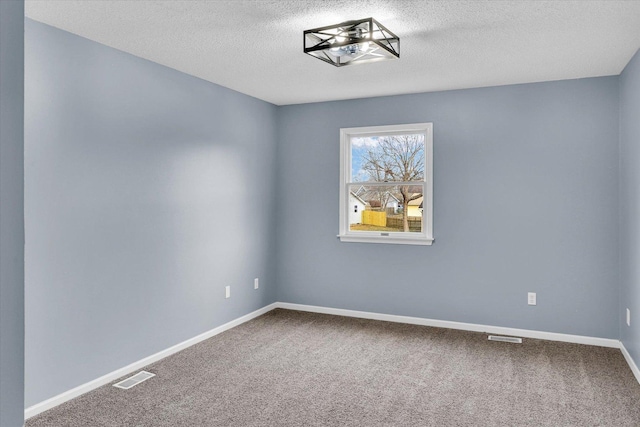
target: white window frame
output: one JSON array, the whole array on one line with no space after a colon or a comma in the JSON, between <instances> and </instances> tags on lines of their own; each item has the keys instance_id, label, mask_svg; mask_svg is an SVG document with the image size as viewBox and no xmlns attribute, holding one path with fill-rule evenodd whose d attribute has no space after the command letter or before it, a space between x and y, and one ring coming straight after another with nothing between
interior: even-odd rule
<instances>
[{"instance_id":1,"label":"white window frame","mask_svg":"<svg viewBox=\"0 0 640 427\"><path fill-rule=\"evenodd\" d=\"M340 211L339 218L340 222L338 238L343 242L374 243L419 245L430 245L434 242L433 233L433 123L417 123L413 124L348 128L340 128L340 200L339 205ZM350 231L349 226L349 184L367 184L351 181L351 138L358 137L409 134L423 134L425 143L424 176L424 181L418 181L424 184L422 223L422 232L396 232ZM402 185L412 183L390 182L389 184Z\"/></svg>"}]
</instances>

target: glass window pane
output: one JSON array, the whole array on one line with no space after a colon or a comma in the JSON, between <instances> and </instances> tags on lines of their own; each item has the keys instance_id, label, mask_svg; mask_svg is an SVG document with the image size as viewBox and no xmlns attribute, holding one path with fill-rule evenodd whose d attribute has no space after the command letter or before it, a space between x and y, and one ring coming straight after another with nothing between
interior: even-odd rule
<instances>
[{"instance_id":1,"label":"glass window pane","mask_svg":"<svg viewBox=\"0 0 640 427\"><path fill-rule=\"evenodd\" d=\"M349 219L349 232L422 232L422 217L424 184L396 186L398 185L376 185L354 184L349 186L349 199L348 203Z\"/></svg>"},{"instance_id":2,"label":"glass window pane","mask_svg":"<svg viewBox=\"0 0 640 427\"><path fill-rule=\"evenodd\" d=\"M425 153L425 147L424 134L406 134L404 135L395 135L356 137L351 137L351 172L352 182L399 182L424 181Z\"/></svg>"}]
</instances>

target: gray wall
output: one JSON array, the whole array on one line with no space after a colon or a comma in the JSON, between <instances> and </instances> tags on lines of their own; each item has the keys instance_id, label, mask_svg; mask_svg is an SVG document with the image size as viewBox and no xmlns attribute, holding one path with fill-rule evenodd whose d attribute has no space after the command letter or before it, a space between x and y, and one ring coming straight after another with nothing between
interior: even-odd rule
<instances>
[{"instance_id":1,"label":"gray wall","mask_svg":"<svg viewBox=\"0 0 640 427\"><path fill-rule=\"evenodd\" d=\"M24 383L24 240L23 187L23 121L24 99L23 95L24 45L24 1L0 1L0 400L0 427L14 427L23 425Z\"/></svg>"},{"instance_id":2,"label":"gray wall","mask_svg":"<svg viewBox=\"0 0 640 427\"><path fill-rule=\"evenodd\" d=\"M288 302L608 338L618 338L618 77L597 78L290 106L279 109L278 194L278 300ZM339 128L419 122L434 122L434 245L429 247L347 243L338 242ZM538 293L538 306L527 306L527 291Z\"/></svg>"},{"instance_id":3,"label":"gray wall","mask_svg":"<svg viewBox=\"0 0 640 427\"><path fill-rule=\"evenodd\" d=\"M638 261L640 257L640 51L638 51L623 72L620 78L620 231L621 248L620 252L621 282L619 318L620 322L620 336L621 340L636 363L640 365L640 265ZM626 323L626 307L631 310L631 328Z\"/></svg>"},{"instance_id":4,"label":"gray wall","mask_svg":"<svg viewBox=\"0 0 640 427\"><path fill-rule=\"evenodd\" d=\"M274 263L270 247L273 227L276 106L258 100L42 24L26 20L25 155L26 283L26 406L30 406L267 305L275 300ZM224 285L232 286L232 299L224 299ZM253 277L261 278L261 289L253 290Z\"/></svg>"}]
</instances>

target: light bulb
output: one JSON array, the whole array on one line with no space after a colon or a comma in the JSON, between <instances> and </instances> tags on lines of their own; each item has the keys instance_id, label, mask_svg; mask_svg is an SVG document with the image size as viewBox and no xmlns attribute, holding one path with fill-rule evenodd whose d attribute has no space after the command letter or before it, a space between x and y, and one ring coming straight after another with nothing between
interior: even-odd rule
<instances>
[{"instance_id":1,"label":"light bulb","mask_svg":"<svg viewBox=\"0 0 640 427\"><path fill-rule=\"evenodd\" d=\"M364 42L362 43L355 43L344 46L329 48L329 53L336 57L341 57L346 55L353 56L364 54L369 50L370 42ZM349 31L348 33L342 32L337 34L347 34L348 37L339 35L335 35L329 43L331 44L344 42L349 38L368 38L363 36L363 31L360 27Z\"/></svg>"},{"instance_id":2,"label":"light bulb","mask_svg":"<svg viewBox=\"0 0 640 427\"><path fill-rule=\"evenodd\" d=\"M364 54L368 51L369 47L369 41L364 43L356 43L345 46L332 48L330 50L331 54L337 57L346 56L344 55L355 56Z\"/></svg>"}]
</instances>

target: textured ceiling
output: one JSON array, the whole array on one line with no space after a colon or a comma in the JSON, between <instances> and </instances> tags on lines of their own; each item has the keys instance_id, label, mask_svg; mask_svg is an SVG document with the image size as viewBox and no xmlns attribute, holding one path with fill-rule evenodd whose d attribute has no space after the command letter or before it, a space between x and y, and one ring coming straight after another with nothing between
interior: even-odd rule
<instances>
[{"instance_id":1,"label":"textured ceiling","mask_svg":"<svg viewBox=\"0 0 640 427\"><path fill-rule=\"evenodd\" d=\"M640 45L640 1L426 1L422 0L350 1L323 0L319 1L124 1L26 0L26 15L30 18L278 105L555 80L619 74ZM401 57L397 60L337 68L302 53L302 30L373 16L401 38Z\"/></svg>"}]
</instances>

